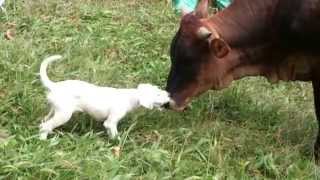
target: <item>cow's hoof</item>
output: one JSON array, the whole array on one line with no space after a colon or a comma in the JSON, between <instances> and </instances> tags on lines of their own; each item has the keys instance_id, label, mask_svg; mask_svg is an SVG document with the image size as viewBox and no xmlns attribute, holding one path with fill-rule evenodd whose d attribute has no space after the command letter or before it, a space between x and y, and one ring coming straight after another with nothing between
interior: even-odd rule
<instances>
[{"instance_id":1,"label":"cow's hoof","mask_svg":"<svg viewBox=\"0 0 320 180\"><path fill-rule=\"evenodd\" d=\"M314 149L314 160L316 165L319 166L320 166L320 151L316 149Z\"/></svg>"}]
</instances>

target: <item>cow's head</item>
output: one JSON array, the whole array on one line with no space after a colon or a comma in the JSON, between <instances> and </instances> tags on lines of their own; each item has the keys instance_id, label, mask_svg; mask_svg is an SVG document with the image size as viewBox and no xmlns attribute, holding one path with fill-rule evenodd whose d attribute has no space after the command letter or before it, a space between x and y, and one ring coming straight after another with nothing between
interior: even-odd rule
<instances>
[{"instance_id":1,"label":"cow's head","mask_svg":"<svg viewBox=\"0 0 320 180\"><path fill-rule=\"evenodd\" d=\"M209 89L220 89L226 87L230 82L225 79L228 70L226 60L230 55L230 48L227 44L214 29L208 28L204 22L208 15L207 9L208 7L208 0L202 0L195 11L191 13L183 15L179 29L172 41L170 52L171 58L171 69L168 77L166 90L170 93L172 101L170 104L171 108L178 110L183 110L192 98L201 94Z\"/></svg>"}]
</instances>

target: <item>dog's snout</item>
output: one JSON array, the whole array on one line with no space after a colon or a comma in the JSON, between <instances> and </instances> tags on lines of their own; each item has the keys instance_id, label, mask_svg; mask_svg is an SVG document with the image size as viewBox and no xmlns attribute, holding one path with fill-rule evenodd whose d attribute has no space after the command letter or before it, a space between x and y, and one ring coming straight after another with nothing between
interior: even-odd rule
<instances>
[{"instance_id":1,"label":"dog's snout","mask_svg":"<svg viewBox=\"0 0 320 180\"><path fill-rule=\"evenodd\" d=\"M162 107L166 109L169 109L170 107L170 102L168 102L162 105Z\"/></svg>"}]
</instances>

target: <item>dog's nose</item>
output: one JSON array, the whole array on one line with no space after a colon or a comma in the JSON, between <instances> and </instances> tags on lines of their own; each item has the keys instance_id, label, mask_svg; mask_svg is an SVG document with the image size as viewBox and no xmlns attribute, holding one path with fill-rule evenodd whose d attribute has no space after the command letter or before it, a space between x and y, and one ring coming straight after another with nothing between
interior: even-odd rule
<instances>
[{"instance_id":1,"label":"dog's nose","mask_svg":"<svg viewBox=\"0 0 320 180\"><path fill-rule=\"evenodd\" d=\"M177 107L176 103L172 100L169 101L169 102L162 105L161 107L165 108L166 109L170 109L175 111L179 111L181 112L187 110L185 109L190 109L185 106L181 107Z\"/></svg>"},{"instance_id":2,"label":"dog's nose","mask_svg":"<svg viewBox=\"0 0 320 180\"><path fill-rule=\"evenodd\" d=\"M170 107L170 102L166 103L161 106L166 109L169 109Z\"/></svg>"}]
</instances>

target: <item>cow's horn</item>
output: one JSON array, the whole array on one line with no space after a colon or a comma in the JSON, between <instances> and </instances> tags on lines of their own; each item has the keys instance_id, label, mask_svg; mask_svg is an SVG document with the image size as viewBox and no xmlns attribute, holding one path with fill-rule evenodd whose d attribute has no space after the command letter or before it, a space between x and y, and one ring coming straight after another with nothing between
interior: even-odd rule
<instances>
[{"instance_id":1,"label":"cow's horn","mask_svg":"<svg viewBox=\"0 0 320 180\"><path fill-rule=\"evenodd\" d=\"M212 32L211 32L205 27L200 27L197 33L197 36L201 39L205 39L209 38L212 34Z\"/></svg>"}]
</instances>

